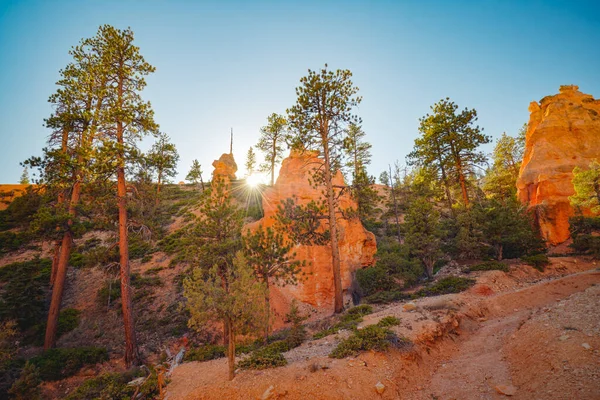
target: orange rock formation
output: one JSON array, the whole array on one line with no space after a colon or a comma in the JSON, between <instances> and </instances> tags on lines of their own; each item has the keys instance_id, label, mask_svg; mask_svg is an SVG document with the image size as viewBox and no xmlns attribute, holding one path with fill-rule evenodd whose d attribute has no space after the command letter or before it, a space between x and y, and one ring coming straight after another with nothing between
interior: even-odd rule
<instances>
[{"instance_id":1,"label":"orange rock formation","mask_svg":"<svg viewBox=\"0 0 600 400\"><path fill-rule=\"evenodd\" d=\"M27 187L31 186L36 188L36 185L24 184L0 184L0 210L6 209L11 202L16 198L22 196L26 191Z\"/></svg>"},{"instance_id":2,"label":"orange rock formation","mask_svg":"<svg viewBox=\"0 0 600 400\"><path fill-rule=\"evenodd\" d=\"M334 291L331 252L329 245L319 246L297 245L294 249L298 259L310 262L304 269L307 275L304 281L295 286L273 287L271 293L276 314L285 315L289 308L287 303L293 298L311 305L319 311L333 312ZM266 227L273 226L277 205L283 200L295 196L299 204L305 204L321 197L322 188L313 188L309 182L312 171L322 165L322 160L317 157L317 152L293 152L283 162L276 184L265 191L263 199L264 218L244 228L252 229L261 224ZM362 267L373 265L376 248L375 236L364 228L358 218L348 219L339 219L338 222L342 284L345 291L351 286L353 272ZM358 207L348 193L340 197L340 208L345 209ZM334 185L344 185L343 175L339 172L334 179Z\"/></svg>"},{"instance_id":3,"label":"orange rock formation","mask_svg":"<svg viewBox=\"0 0 600 400\"><path fill-rule=\"evenodd\" d=\"M214 168L213 175L213 179L217 177L227 178L231 180L236 180L237 165L234 159L233 154L229 153L224 153L218 160L214 160L212 164Z\"/></svg>"},{"instance_id":4,"label":"orange rock formation","mask_svg":"<svg viewBox=\"0 0 600 400\"><path fill-rule=\"evenodd\" d=\"M568 197L574 194L572 182L574 166L587 167L593 159L600 159L600 100L595 100L592 96L580 92L577 86L561 86L559 94L543 98L540 103L532 102L528 108L531 113L526 136L525 152L517 184L519 200L532 206L542 206L535 210L542 233L551 245L563 242L569 238L569 218L574 212L570 204Z\"/></svg>"}]
</instances>

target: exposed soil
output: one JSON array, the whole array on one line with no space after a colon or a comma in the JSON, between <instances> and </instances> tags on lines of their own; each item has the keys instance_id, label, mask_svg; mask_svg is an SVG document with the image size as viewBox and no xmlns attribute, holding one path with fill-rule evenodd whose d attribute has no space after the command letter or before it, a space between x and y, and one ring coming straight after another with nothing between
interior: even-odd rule
<instances>
[{"instance_id":1,"label":"exposed soil","mask_svg":"<svg viewBox=\"0 0 600 400\"><path fill-rule=\"evenodd\" d=\"M415 345L402 349L393 349L385 353L366 352L355 358L336 360L326 356L347 333L342 332L316 341L310 341L285 354L289 364L285 367L261 371L240 371L233 381L227 381L226 359L183 364L175 370L168 388L168 399L347 399L499 399L508 397L502 391L517 399L600 399L600 273L592 261L572 257L552 258L552 265L543 273L517 263L513 264L509 273L495 271L476 273L478 284L465 293L418 300L416 311L404 312L401 303L389 305L366 317L362 325L375 323L384 316L393 315L401 318L401 325L395 328L397 334L409 338ZM386 387L381 395L376 392L375 385L379 382Z\"/></svg>"}]
</instances>

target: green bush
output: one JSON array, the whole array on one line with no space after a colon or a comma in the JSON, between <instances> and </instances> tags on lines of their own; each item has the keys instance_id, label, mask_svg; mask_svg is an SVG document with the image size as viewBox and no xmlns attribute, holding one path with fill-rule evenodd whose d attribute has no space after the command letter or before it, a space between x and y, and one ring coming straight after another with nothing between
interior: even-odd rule
<instances>
[{"instance_id":1,"label":"green bush","mask_svg":"<svg viewBox=\"0 0 600 400\"><path fill-rule=\"evenodd\" d=\"M31 359L30 362L38 368L41 379L47 381L59 380L74 375L81 368L86 365L93 365L108 360L108 353L105 348L89 347L83 347L79 348L56 348L47 350L42 354Z\"/></svg>"},{"instance_id":2,"label":"green bush","mask_svg":"<svg viewBox=\"0 0 600 400\"><path fill-rule=\"evenodd\" d=\"M201 362L220 358L225 357L226 353L226 347L221 345L203 345L205 346L194 347L190 348L185 354L185 361L199 361Z\"/></svg>"},{"instance_id":3,"label":"green bush","mask_svg":"<svg viewBox=\"0 0 600 400\"><path fill-rule=\"evenodd\" d=\"M40 388L39 386L41 382L39 369L34 365L28 362L27 361L18 379L12 385L8 392L15 400L37 400L41 398Z\"/></svg>"},{"instance_id":4,"label":"green bush","mask_svg":"<svg viewBox=\"0 0 600 400\"><path fill-rule=\"evenodd\" d=\"M390 290L396 286L395 282L391 278L387 270L380 266L373 266L375 267L360 269L356 271L356 279L363 293L363 295L368 296L378 292Z\"/></svg>"},{"instance_id":5,"label":"green bush","mask_svg":"<svg viewBox=\"0 0 600 400\"><path fill-rule=\"evenodd\" d=\"M31 237L28 233L24 232L14 233L16 232L0 232L0 255L8 253L19 249L23 246L31 241Z\"/></svg>"},{"instance_id":6,"label":"green bush","mask_svg":"<svg viewBox=\"0 0 600 400\"><path fill-rule=\"evenodd\" d=\"M370 325L357 331L350 337L340 342L336 347L329 355L329 357L338 359L356 355L360 352L369 350L384 351L388 349L391 343L397 341L397 337L390 329L376 325Z\"/></svg>"},{"instance_id":7,"label":"green bush","mask_svg":"<svg viewBox=\"0 0 600 400\"><path fill-rule=\"evenodd\" d=\"M543 272L544 271L546 266L550 264L549 258L544 254L534 254L536 255L526 256L521 258L522 261L527 264L531 266L541 272Z\"/></svg>"},{"instance_id":8,"label":"green bush","mask_svg":"<svg viewBox=\"0 0 600 400\"><path fill-rule=\"evenodd\" d=\"M405 300L410 298L410 296L398 290L393 290L389 291L382 291L366 297L363 299L366 303L375 304L386 304L398 301Z\"/></svg>"},{"instance_id":9,"label":"green bush","mask_svg":"<svg viewBox=\"0 0 600 400\"><path fill-rule=\"evenodd\" d=\"M313 339L319 339L336 333L342 330L351 330L355 329L362 320L364 315L367 315L373 312L372 307L368 305L360 305L350 309L344 314L339 318L339 321L329 328L323 330L313 335Z\"/></svg>"},{"instance_id":10,"label":"green bush","mask_svg":"<svg viewBox=\"0 0 600 400\"><path fill-rule=\"evenodd\" d=\"M400 320L396 317L392 316L387 316L383 318L376 324L381 327L385 327L396 326L400 324Z\"/></svg>"},{"instance_id":11,"label":"green bush","mask_svg":"<svg viewBox=\"0 0 600 400\"><path fill-rule=\"evenodd\" d=\"M497 261L487 261L485 262L470 266L468 269L469 272L478 271L483 271L498 270L506 272L508 272L509 269L507 265Z\"/></svg>"},{"instance_id":12,"label":"green bush","mask_svg":"<svg viewBox=\"0 0 600 400\"><path fill-rule=\"evenodd\" d=\"M0 282L4 284L0 296L0 321L12 320L16 320L21 330L25 330L35 325L41 320L45 319L47 311L47 304L46 300L48 295L51 264L51 260L47 259L35 259L28 261L10 264L0 268Z\"/></svg>"},{"instance_id":13,"label":"green bush","mask_svg":"<svg viewBox=\"0 0 600 400\"><path fill-rule=\"evenodd\" d=\"M473 279L464 278L460 277L449 276L439 280L435 282L431 285L422 289L415 293L414 297L425 297L434 296L453 293L458 293L466 290L475 284L476 281Z\"/></svg>"},{"instance_id":14,"label":"green bush","mask_svg":"<svg viewBox=\"0 0 600 400\"><path fill-rule=\"evenodd\" d=\"M61 311L59 315L58 325L57 332L58 337L75 329L79 324L81 311L77 309L71 308L66 308Z\"/></svg>"},{"instance_id":15,"label":"green bush","mask_svg":"<svg viewBox=\"0 0 600 400\"><path fill-rule=\"evenodd\" d=\"M284 341L279 341L266 346L253 352L246 358L238 363L238 367L245 369L262 369L273 368L287 365L287 361L282 353L289 350L289 344Z\"/></svg>"},{"instance_id":16,"label":"green bush","mask_svg":"<svg viewBox=\"0 0 600 400\"><path fill-rule=\"evenodd\" d=\"M129 381L124 374L118 373L106 373L97 377L85 380L77 389L66 397L66 400L79 400L98 399L102 400L117 399L128 399L135 393L135 387L126 385Z\"/></svg>"}]
</instances>

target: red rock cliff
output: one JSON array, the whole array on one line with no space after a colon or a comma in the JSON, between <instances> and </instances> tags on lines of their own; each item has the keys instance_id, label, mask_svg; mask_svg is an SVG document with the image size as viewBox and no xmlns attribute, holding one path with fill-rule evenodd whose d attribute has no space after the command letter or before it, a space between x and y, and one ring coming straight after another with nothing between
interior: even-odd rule
<instances>
[{"instance_id":1,"label":"red rock cliff","mask_svg":"<svg viewBox=\"0 0 600 400\"><path fill-rule=\"evenodd\" d=\"M303 282L295 286L275 287L271 291L276 314L283 315L288 311L288 303L293 298L315 307L318 311L333 312L334 294L331 251L329 246L313 246L299 245L294 248L298 259L311 263L304 268L307 276ZM265 191L263 199L264 218L246 227L252 229L261 224L266 227L273 225L277 206L282 200L295 196L299 204L304 204L321 197L321 188L314 189L309 182L310 172L323 163L315 152L298 153L293 151L283 162L276 184ZM338 222L342 285L345 290L351 286L353 272L362 267L373 265L376 248L375 236L364 228L358 218L344 219L339 218ZM348 193L340 198L340 208L356 208L356 204ZM334 185L344 185L343 175L339 172L334 179Z\"/></svg>"},{"instance_id":2,"label":"red rock cliff","mask_svg":"<svg viewBox=\"0 0 600 400\"><path fill-rule=\"evenodd\" d=\"M593 159L600 159L600 100L595 100L592 96L580 92L577 86L561 86L559 94L543 98L540 103L532 102L528 108L531 113L526 136L525 152L517 184L519 200L532 206L540 206L536 212L542 233L551 245L563 242L569 238L569 227L568 218L574 214L568 198L574 194L572 182L572 172L575 166L587 167Z\"/></svg>"}]
</instances>

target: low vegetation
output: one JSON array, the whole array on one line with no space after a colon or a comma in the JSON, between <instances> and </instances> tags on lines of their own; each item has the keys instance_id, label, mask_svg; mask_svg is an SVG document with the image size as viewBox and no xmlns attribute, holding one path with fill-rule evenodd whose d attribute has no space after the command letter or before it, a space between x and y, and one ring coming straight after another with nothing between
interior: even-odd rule
<instances>
[{"instance_id":1,"label":"low vegetation","mask_svg":"<svg viewBox=\"0 0 600 400\"><path fill-rule=\"evenodd\" d=\"M550 265L550 262L548 256L544 254L534 254L536 255L525 256L521 258L523 262L531 266L541 272L544 272L546 266Z\"/></svg>"},{"instance_id":2,"label":"low vegetation","mask_svg":"<svg viewBox=\"0 0 600 400\"><path fill-rule=\"evenodd\" d=\"M503 263L496 261L487 261L485 262L469 266L468 268L468 272L481 271L486 271L497 270L505 272L508 272L509 269L507 265Z\"/></svg>"},{"instance_id":3,"label":"low vegetation","mask_svg":"<svg viewBox=\"0 0 600 400\"><path fill-rule=\"evenodd\" d=\"M328 355L332 358L343 358L356 355L362 351L374 350L379 351L385 351L392 345L399 346L402 344L408 343L407 339L400 338L386 327L378 325L370 325L356 331L348 338L341 341L333 351Z\"/></svg>"}]
</instances>

